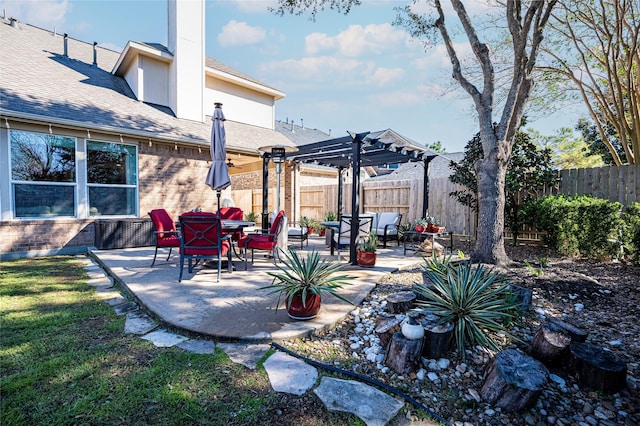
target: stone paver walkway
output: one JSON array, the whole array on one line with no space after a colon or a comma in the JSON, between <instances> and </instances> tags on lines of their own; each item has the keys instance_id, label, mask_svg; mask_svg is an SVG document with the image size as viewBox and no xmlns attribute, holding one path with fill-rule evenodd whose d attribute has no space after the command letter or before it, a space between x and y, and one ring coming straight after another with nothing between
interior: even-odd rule
<instances>
[{"instance_id":1,"label":"stone paver walkway","mask_svg":"<svg viewBox=\"0 0 640 426\"><path fill-rule=\"evenodd\" d=\"M371 386L352 380L342 380L324 377L317 386L318 373L315 367L311 366L296 358L282 352L276 351L265 360L263 364L274 391L301 395L315 387L314 391L329 410L350 412L362 419L369 426L380 426L388 424L405 404ZM84 258L86 270L91 278L87 283L95 288L96 294L112 307L117 315L126 315L124 333L135 334L159 347L175 346L192 353L205 354L213 354L216 345L213 341L189 338L164 329L134 303L123 296L100 267L88 258ZM228 355L233 362L239 363L251 369L255 369L259 361L264 358L271 346L266 344L236 343L219 343L217 346Z\"/></svg>"}]
</instances>

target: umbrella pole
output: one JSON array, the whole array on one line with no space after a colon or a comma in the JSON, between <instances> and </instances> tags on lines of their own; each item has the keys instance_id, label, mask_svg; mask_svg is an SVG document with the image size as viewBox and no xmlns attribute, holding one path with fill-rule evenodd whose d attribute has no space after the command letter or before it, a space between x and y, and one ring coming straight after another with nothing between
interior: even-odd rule
<instances>
[{"instance_id":1,"label":"umbrella pole","mask_svg":"<svg viewBox=\"0 0 640 426\"><path fill-rule=\"evenodd\" d=\"M220 207L220 202L221 194L221 190L216 190L217 195L217 199L218 213L219 215Z\"/></svg>"}]
</instances>

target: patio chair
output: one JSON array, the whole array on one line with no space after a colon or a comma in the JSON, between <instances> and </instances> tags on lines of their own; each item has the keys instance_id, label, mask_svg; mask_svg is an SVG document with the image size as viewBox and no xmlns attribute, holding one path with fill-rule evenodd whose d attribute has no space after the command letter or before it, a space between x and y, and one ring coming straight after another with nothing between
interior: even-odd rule
<instances>
[{"instance_id":1,"label":"patio chair","mask_svg":"<svg viewBox=\"0 0 640 426\"><path fill-rule=\"evenodd\" d=\"M346 247L350 247L351 241L351 226L352 216L346 214L341 216L340 221L340 225L337 233L334 232L333 236L331 253L333 254L333 248L337 249L338 262L340 259L340 249ZM360 215L359 217L358 236L355 243L357 244L369 235L372 228L373 216L369 215Z\"/></svg>"},{"instance_id":2,"label":"patio chair","mask_svg":"<svg viewBox=\"0 0 640 426\"><path fill-rule=\"evenodd\" d=\"M230 273L232 269L230 242L231 235L222 236L220 217L212 213L198 212L188 212L180 216L179 219L181 229L180 248L180 269L178 283L182 278L184 265L184 261L189 260L188 272L193 273L193 261L196 260L196 265L200 260L211 259L217 260L217 282L219 282L221 274L222 257L227 255L228 269Z\"/></svg>"},{"instance_id":3,"label":"patio chair","mask_svg":"<svg viewBox=\"0 0 640 426\"><path fill-rule=\"evenodd\" d=\"M243 220L244 215L242 209L235 207L223 207L218 210L218 214L221 220L225 219L230 220ZM232 241L237 242L241 237L245 235L242 230L238 231L231 232L232 237Z\"/></svg>"},{"instance_id":4,"label":"patio chair","mask_svg":"<svg viewBox=\"0 0 640 426\"><path fill-rule=\"evenodd\" d=\"M384 249L385 247L386 249L388 240L396 240L399 247L398 226L401 222L402 214L395 212L382 212L377 214L377 219L373 226L373 232L382 240Z\"/></svg>"},{"instance_id":5,"label":"patio chair","mask_svg":"<svg viewBox=\"0 0 640 426\"><path fill-rule=\"evenodd\" d=\"M169 252L166 260L169 260L173 247L180 247L180 232L176 229L175 222L166 209L155 209L148 212L153 224L153 232L156 237L156 240L154 256L151 266L152 268L155 264L157 253L159 248L169 248Z\"/></svg>"},{"instance_id":6,"label":"patio chair","mask_svg":"<svg viewBox=\"0 0 640 426\"><path fill-rule=\"evenodd\" d=\"M308 238L309 236L307 227L302 225L298 223L293 223L294 227L288 228L287 232L289 240L300 240L300 249L304 249L304 245L305 241L308 248Z\"/></svg>"},{"instance_id":7,"label":"patio chair","mask_svg":"<svg viewBox=\"0 0 640 426\"><path fill-rule=\"evenodd\" d=\"M279 256L278 249L278 237L282 230L285 217L285 213L282 209L276 215L270 228L268 233L248 234L240 239L238 242L238 246L244 248L245 264L245 271L247 268L247 251L251 249L251 262L254 263L254 250L263 250L270 251L275 263Z\"/></svg>"}]
</instances>

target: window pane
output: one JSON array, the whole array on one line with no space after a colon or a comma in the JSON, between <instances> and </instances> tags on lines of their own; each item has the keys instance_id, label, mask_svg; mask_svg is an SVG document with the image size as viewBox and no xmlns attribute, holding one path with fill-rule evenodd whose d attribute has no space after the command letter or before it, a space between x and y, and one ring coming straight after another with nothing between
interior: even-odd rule
<instances>
[{"instance_id":1,"label":"window pane","mask_svg":"<svg viewBox=\"0 0 640 426\"><path fill-rule=\"evenodd\" d=\"M75 139L67 137L12 130L10 134L11 144L11 162L12 180L17 181L75 182Z\"/></svg>"},{"instance_id":2,"label":"window pane","mask_svg":"<svg viewBox=\"0 0 640 426\"><path fill-rule=\"evenodd\" d=\"M87 165L88 183L111 184L118 184L135 185L137 180L136 146L132 146L105 142L87 141L87 155L88 161Z\"/></svg>"},{"instance_id":3,"label":"window pane","mask_svg":"<svg viewBox=\"0 0 640 426\"><path fill-rule=\"evenodd\" d=\"M29 217L75 216L75 186L65 185L44 185L14 184L15 216L20 218Z\"/></svg>"},{"instance_id":4,"label":"window pane","mask_svg":"<svg viewBox=\"0 0 640 426\"><path fill-rule=\"evenodd\" d=\"M136 188L109 187L89 187L90 216L107 215L136 215Z\"/></svg>"}]
</instances>

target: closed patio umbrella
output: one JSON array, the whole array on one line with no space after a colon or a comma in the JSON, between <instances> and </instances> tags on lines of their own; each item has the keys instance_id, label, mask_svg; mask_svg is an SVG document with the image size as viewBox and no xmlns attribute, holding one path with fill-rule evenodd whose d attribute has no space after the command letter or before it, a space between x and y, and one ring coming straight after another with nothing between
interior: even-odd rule
<instances>
[{"instance_id":1,"label":"closed patio umbrella","mask_svg":"<svg viewBox=\"0 0 640 426\"><path fill-rule=\"evenodd\" d=\"M215 103L214 112L212 116L211 149L212 163L206 179L206 184L210 186L217 191L218 211L220 208L220 198L222 190L230 186L231 182L226 161L226 135L224 127L224 123L225 119L221 107L222 103Z\"/></svg>"}]
</instances>

